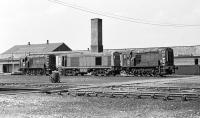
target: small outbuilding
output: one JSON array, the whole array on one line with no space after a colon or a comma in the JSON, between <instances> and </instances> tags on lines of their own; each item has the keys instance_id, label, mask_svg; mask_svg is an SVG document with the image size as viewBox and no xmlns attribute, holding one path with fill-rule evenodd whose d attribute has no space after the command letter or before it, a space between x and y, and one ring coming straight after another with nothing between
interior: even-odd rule
<instances>
[{"instance_id":1,"label":"small outbuilding","mask_svg":"<svg viewBox=\"0 0 200 118\"><path fill-rule=\"evenodd\" d=\"M197 46L178 46L172 47L174 51L174 62L175 64L178 68L178 70L176 70L176 74L183 75L200 75L200 68L199 64L200 60L200 45L195 45Z\"/></svg>"}]
</instances>

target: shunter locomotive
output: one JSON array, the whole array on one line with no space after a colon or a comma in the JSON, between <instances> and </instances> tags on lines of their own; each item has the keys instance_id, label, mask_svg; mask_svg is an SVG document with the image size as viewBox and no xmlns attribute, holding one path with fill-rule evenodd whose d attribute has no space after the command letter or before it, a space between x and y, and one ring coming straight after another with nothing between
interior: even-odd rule
<instances>
[{"instance_id":1,"label":"shunter locomotive","mask_svg":"<svg viewBox=\"0 0 200 118\"><path fill-rule=\"evenodd\" d=\"M149 75L151 76L162 75L160 76L174 73L175 69L174 64L174 58L173 49L169 48L145 48L147 49L134 50L130 51L126 51L122 52L121 57L121 73L123 73L133 75L145 76Z\"/></svg>"},{"instance_id":2,"label":"shunter locomotive","mask_svg":"<svg viewBox=\"0 0 200 118\"><path fill-rule=\"evenodd\" d=\"M51 55L49 54L47 55L37 55L27 56L20 58L20 69L18 70L22 71L23 74L34 75L39 75L50 74L51 72L52 71L56 69L56 63L55 65L56 60L55 55Z\"/></svg>"}]
</instances>

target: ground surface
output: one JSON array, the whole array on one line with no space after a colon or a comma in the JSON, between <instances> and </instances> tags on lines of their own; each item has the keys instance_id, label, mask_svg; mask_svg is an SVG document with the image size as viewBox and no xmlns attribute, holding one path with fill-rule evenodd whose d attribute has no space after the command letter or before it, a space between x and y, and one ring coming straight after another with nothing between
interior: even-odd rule
<instances>
[{"instance_id":1,"label":"ground surface","mask_svg":"<svg viewBox=\"0 0 200 118\"><path fill-rule=\"evenodd\" d=\"M200 100L198 99L188 101L174 100L165 101L161 99L150 99L122 98L96 97L73 97L65 94L61 95L55 94L33 93L20 94L20 92L16 91L5 91L1 90L0 93L0 117L27 118L39 118L37 117L46 118L60 118L64 117L69 118L121 118L200 118ZM61 83L57 84L53 84L49 82L49 78L45 76L0 76L0 84L2 89L6 87L11 88L38 88L61 87L75 87L80 85L85 86L97 85L99 86L116 84L129 83L140 85L151 86L169 86L192 87L199 87L200 83L200 76L194 76L193 77L187 76L173 76L161 78L157 77L156 78L152 77L151 78L147 77L61 77ZM10 95L6 94L11 92L16 94Z\"/></svg>"}]
</instances>

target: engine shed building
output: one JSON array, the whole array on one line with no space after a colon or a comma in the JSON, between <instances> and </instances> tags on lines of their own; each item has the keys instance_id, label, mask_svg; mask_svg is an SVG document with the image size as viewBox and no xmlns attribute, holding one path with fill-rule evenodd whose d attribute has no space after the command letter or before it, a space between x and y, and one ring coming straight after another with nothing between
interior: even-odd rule
<instances>
[{"instance_id":1,"label":"engine shed building","mask_svg":"<svg viewBox=\"0 0 200 118\"><path fill-rule=\"evenodd\" d=\"M19 67L19 61L20 57L29 55L34 54L48 54L50 52L54 52L71 51L71 49L64 43L49 43L48 39L46 44L30 44L30 42L29 41L27 45L16 45L6 51L0 55L0 73L10 73L18 71Z\"/></svg>"},{"instance_id":2,"label":"engine shed building","mask_svg":"<svg viewBox=\"0 0 200 118\"><path fill-rule=\"evenodd\" d=\"M176 46L171 48L174 50L174 61L175 65L179 68L176 70L176 74L183 75L200 75L200 65L199 67L200 59L200 45L195 45L197 46Z\"/></svg>"}]
</instances>

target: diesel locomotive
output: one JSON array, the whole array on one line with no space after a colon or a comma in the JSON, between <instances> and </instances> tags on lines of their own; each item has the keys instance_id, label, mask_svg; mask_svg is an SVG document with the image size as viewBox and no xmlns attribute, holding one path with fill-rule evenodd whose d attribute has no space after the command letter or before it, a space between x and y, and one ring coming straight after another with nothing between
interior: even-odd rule
<instances>
[{"instance_id":1,"label":"diesel locomotive","mask_svg":"<svg viewBox=\"0 0 200 118\"><path fill-rule=\"evenodd\" d=\"M19 66L20 66L19 70L22 71L23 74L30 75L40 75L51 74L51 71L56 70L56 60L55 55L47 54L49 55L33 55L29 56L21 57L19 63L20 61Z\"/></svg>"},{"instance_id":2,"label":"diesel locomotive","mask_svg":"<svg viewBox=\"0 0 200 118\"><path fill-rule=\"evenodd\" d=\"M20 70L25 74L32 74L36 75L41 74L48 74L52 71L57 70L63 75L69 76L70 75L86 75L84 74L93 75L102 75L106 76L111 75L119 75L119 74L123 75L146 76L161 76L170 74L174 73L175 68L174 67L174 56L172 48L145 48L147 49L135 50L114 51L100 52L102 53L88 52L75 52L65 53L58 56L52 54L46 55L41 55L27 56L20 59Z\"/></svg>"},{"instance_id":3,"label":"diesel locomotive","mask_svg":"<svg viewBox=\"0 0 200 118\"><path fill-rule=\"evenodd\" d=\"M169 48L145 48L147 49L127 51L122 52L120 56L121 63L121 73L129 74L130 75L134 75L147 76L147 75L151 76L155 76L160 75L160 76L174 73L175 69L174 62L174 58L173 49Z\"/></svg>"},{"instance_id":4,"label":"diesel locomotive","mask_svg":"<svg viewBox=\"0 0 200 118\"><path fill-rule=\"evenodd\" d=\"M99 53L87 52L83 52L81 53L77 53L65 54L58 57L58 61L57 62L58 66L57 66L59 71L63 74L61 75L82 75L86 74L97 75L112 75L119 74L121 68L120 65L120 53L118 52L113 52Z\"/></svg>"}]
</instances>

